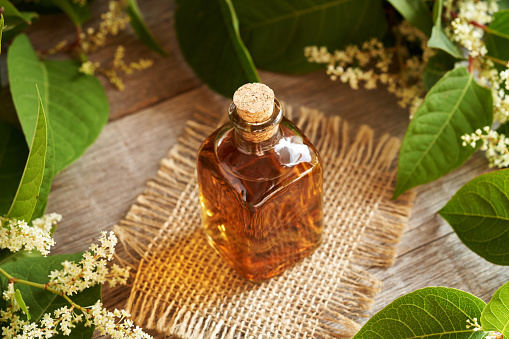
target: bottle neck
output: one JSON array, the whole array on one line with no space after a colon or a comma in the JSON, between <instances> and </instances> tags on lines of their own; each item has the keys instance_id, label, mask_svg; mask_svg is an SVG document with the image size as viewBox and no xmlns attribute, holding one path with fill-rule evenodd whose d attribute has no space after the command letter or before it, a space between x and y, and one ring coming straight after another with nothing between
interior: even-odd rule
<instances>
[{"instance_id":1,"label":"bottle neck","mask_svg":"<svg viewBox=\"0 0 509 339\"><path fill-rule=\"evenodd\" d=\"M232 103L229 110L229 117L231 124L235 127L234 136L234 142L238 148L247 153L260 154L273 148L281 138L281 132L279 126L283 116L283 110L279 101L275 98L273 114L268 120L260 123L251 123L244 121L238 114L235 105Z\"/></svg>"}]
</instances>

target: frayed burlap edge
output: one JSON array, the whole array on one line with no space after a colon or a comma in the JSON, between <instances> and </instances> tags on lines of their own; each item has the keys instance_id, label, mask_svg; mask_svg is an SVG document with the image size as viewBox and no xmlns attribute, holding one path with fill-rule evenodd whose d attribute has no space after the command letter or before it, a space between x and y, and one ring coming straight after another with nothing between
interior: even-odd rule
<instances>
[{"instance_id":1,"label":"frayed burlap edge","mask_svg":"<svg viewBox=\"0 0 509 339\"><path fill-rule=\"evenodd\" d=\"M363 236L351 251L347 266L341 273L341 286L337 297L341 299L343 306L340 310L329 310L320 317L320 325L312 336L319 338L340 337L352 337L360 329L356 319L365 316L365 311L372 307L374 297L380 290L381 282L363 268L373 266L391 266L396 256L396 245L400 240L410 214L414 199L414 193L403 194L396 200L392 200L392 190L387 188L379 198L376 210L361 231ZM188 122L183 135L162 161L156 177L147 183L147 189L141 194L124 219L113 228L125 250L117 259L124 265L136 270L148 256L150 250L158 241L169 217L177 207L180 197L195 176L195 155L203 139L217 127L219 117L200 107L198 113ZM302 107L294 119L319 150L324 162L331 161L350 162L359 166L369 167L373 171L389 172L393 189L395 178L395 161L400 144L400 140L385 134L375 141L373 130L366 126L359 127L352 138L350 125L338 116L328 117L318 111ZM223 322L201 317L184 307L175 312L172 306L160 302L161 296L148 295L136 287L139 270L136 274L134 286L126 306L137 323L149 329L155 329L163 333L179 335L185 338L237 338L239 334L235 327L227 328ZM292 118L292 110L287 108L285 115ZM246 338L250 336L244 332Z\"/></svg>"}]
</instances>

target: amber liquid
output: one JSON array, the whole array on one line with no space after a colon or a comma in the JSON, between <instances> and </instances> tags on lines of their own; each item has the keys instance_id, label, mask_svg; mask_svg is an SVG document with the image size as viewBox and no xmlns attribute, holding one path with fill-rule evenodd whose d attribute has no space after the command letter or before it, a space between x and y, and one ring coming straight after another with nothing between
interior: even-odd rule
<instances>
[{"instance_id":1,"label":"amber liquid","mask_svg":"<svg viewBox=\"0 0 509 339\"><path fill-rule=\"evenodd\" d=\"M319 155L306 137L288 120L283 119L278 135L264 144L251 144L242 139L232 126L228 124L219 129L203 142L198 155L197 167L204 228L210 244L243 276L252 281L261 281L276 275L311 253L320 245L323 219L322 204L322 169Z\"/></svg>"}]
</instances>

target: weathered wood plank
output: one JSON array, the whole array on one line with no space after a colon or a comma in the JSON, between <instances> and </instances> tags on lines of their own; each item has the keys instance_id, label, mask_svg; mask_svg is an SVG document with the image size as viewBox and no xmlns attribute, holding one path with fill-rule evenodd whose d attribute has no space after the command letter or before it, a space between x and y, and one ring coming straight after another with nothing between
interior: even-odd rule
<instances>
[{"instance_id":1,"label":"weathered wood plank","mask_svg":"<svg viewBox=\"0 0 509 339\"><path fill-rule=\"evenodd\" d=\"M152 51L140 41L130 27L116 35L108 37L106 46L88 56L90 60L100 62L103 68L111 68L113 56L118 45L125 46L126 51L125 62L137 61L142 58L154 60L153 67L124 77L125 90L120 91L113 87L104 76L99 77L104 85L110 102L110 119L115 119L194 88L200 85L199 81L185 62L179 49L174 30L173 20L174 2L165 0L145 0L138 3L148 25L155 36L170 56L166 58L159 55ZM74 29L71 23L62 15L54 15L44 16L27 31L35 48L42 51L50 49L62 40L73 41L75 37ZM100 14L106 12L108 7L108 1L95 1L91 6L93 12L92 20L84 25L84 29L91 27L97 28L100 20Z\"/></svg>"}]
</instances>

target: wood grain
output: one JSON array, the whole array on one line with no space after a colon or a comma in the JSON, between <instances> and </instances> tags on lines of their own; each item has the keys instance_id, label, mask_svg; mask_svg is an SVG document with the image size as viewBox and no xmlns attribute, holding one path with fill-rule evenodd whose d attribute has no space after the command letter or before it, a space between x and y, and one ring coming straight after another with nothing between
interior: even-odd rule
<instances>
[{"instance_id":1,"label":"wood grain","mask_svg":"<svg viewBox=\"0 0 509 339\"><path fill-rule=\"evenodd\" d=\"M106 46L88 56L91 61L100 62L102 67L111 69L113 56L118 45L122 45L126 50L125 62L137 61L141 58L153 60L154 66L141 72L136 72L123 78L125 89L120 91L113 87L105 77L99 77L104 85L110 102L110 118L113 120L130 113L136 112L146 107L190 90L200 85L199 81L184 61L179 49L175 34L173 22L173 13L175 5L173 1L151 0L138 1L140 7L149 27L158 41L170 55L166 58L152 51L138 39L130 26L116 35L108 37ZM37 50L42 51L48 50L63 40L71 42L75 39L74 27L64 15L56 14L41 17L28 31L32 43ZM100 15L108 10L108 1L96 1L92 7L92 20L84 25L84 31L89 27L95 28L99 27Z\"/></svg>"},{"instance_id":2,"label":"wood grain","mask_svg":"<svg viewBox=\"0 0 509 339\"><path fill-rule=\"evenodd\" d=\"M185 63L178 49L172 19L175 3L165 0L140 0L140 6L156 36L171 55L168 59L157 56L134 38L133 32L129 29L110 39L105 47L90 58L108 64L117 45L122 44L127 48L129 61L142 57L154 59L155 65L151 69L126 78L126 89L121 92L114 89L104 81L111 106L111 119L96 143L77 161L55 179L50 197L48 210L63 214L64 218L56 233L57 245L53 253L64 253L85 250L97 237L101 230L108 230L123 217L148 179L155 175L159 162L176 142L197 103L217 112L225 112L229 102L202 85ZM486 160L477 153L466 165L441 179L417 189L418 197L407 229L399 246L399 255L393 268L369 268L370 272L383 281L384 285L374 304L372 314L399 296L424 286L448 286L468 291L487 301L499 286L509 280L509 270L486 262L465 247L437 212L463 184L488 170ZM294 76L261 72L261 79L272 88L279 99L294 107L305 106L316 108L329 114L338 114L353 124L368 124L380 135L387 132L402 138L408 124L408 113L397 105L395 98L383 89L371 91L361 90L355 91L342 84L331 82L323 72ZM62 16L43 19L30 30L30 37L37 49L48 49L63 38L73 39L68 24ZM121 307L127 298L128 289L105 290L106 305ZM106 2L95 1L94 14L104 11Z\"/></svg>"}]
</instances>

